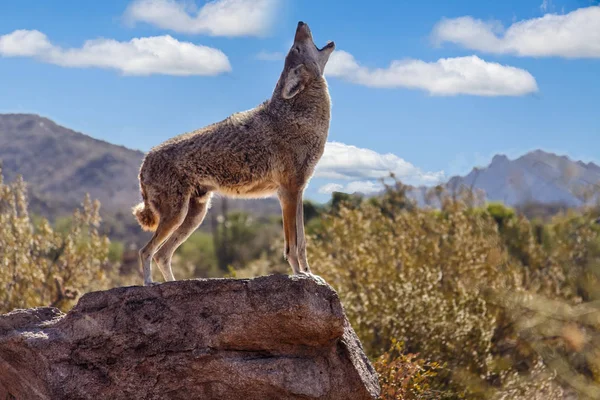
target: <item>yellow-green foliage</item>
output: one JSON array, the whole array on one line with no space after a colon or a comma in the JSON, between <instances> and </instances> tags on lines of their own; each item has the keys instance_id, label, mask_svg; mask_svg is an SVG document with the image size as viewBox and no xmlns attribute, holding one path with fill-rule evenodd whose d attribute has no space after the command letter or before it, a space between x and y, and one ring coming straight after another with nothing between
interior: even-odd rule
<instances>
[{"instance_id":1,"label":"yellow-green foliage","mask_svg":"<svg viewBox=\"0 0 600 400\"><path fill-rule=\"evenodd\" d=\"M335 194L328 209L305 203L309 241L309 257L313 271L326 279L338 292L346 312L380 376L383 400L432 399L556 400L571 395L581 399L600 399L600 222L600 207L569 211L541 221L530 220L501 204L483 204L481 194L461 189L448 194L440 187L432 189L424 198L439 209L418 208L406 195L407 188L398 182L382 196L365 200L361 197ZM16 308L51 305L69 309L80 293L106 286L107 261L117 262L127 252L122 244L109 245L108 239L98 234L99 204L87 199L71 219L61 219L54 230L47 221L28 216L25 184L20 178L11 184L3 184L0 173L0 313ZM253 220L248 214L226 213L212 221L213 235L197 231L178 251L173 263L178 278L222 275L228 270L232 276L242 277L291 272L281 256L282 244L280 221ZM112 276L113 284L123 284L125 277Z\"/></svg>"},{"instance_id":2,"label":"yellow-green foliage","mask_svg":"<svg viewBox=\"0 0 600 400\"><path fill-rule=\"evenodd\" d=\"M437 187L432 196L437 196L442 210L419 209L405 196L406 188L397 182L381 199L341 204L322 220L310 243L312 268L337 289L346 311L366 350L372 358L387 352L395 341L403 341L407 352L417 353L427 362L440 362L446 366L428 378L433 389L453 393L454 398L562 398L562 391L547 360L535 343L540 338L519 325L524 305L502 303L501 298L526 299L533 295L549 297L568 304L580 302L582 294L591 299L597 291L586 287L597 278L599 234L588 215L580 216L578 222L571 216L560 216L546 226L534 224L501 205L482 206L477 196L466 191L445 196ZM589 360L578 367L580 372L593 365ZM530 397L537 391L547 397Z\"/></svg>"},{"instance_id":3,"label":"yellow-green foliage","mask_svg":"<svg viewBox=\"0 0 600 400\"><path fill-rule=\"evenodd\" d=\"M495 313L490 311L482 295L479 285L483 280L506 285L501 274L503 255L498 253L497 226L491 218L480 218L455 204L441 213L433 213L415 208L409 211L394 207L392 202L376 206L370 202L353 209L341 208L339 214L326 219L320 239L311 246L312 263L315 270L337 289L347 313L367 352L372 356L381 354L388 349L394 339L405 342L407 351L420 353L430 360L448 360L448 370L464 369L473 375L486 377L490 372L491 348L495 322Z\"/></svg>"},{"instance_id":4,"label":"yellow-green foliage","mask_svg":"<svg viewBox=\"0 0 600 400\"><path fill-rule=\"evenodd\" d=\"M437 375L437 371L442 367L436 362L428 363L414 354L405 354L403 344L394 340L390 349L375 360L374 367L379 375L379 379L381 388L381 400L438 400L453 397L453 393L433 390L430 385L430 381Z\"/></svg>"},{"instance_id":5,"label":"yellow-green foliage","mask_svg":"<svg viewBox=\"0 0 600 400\"><path fill-rule=\"evenodd\" d=\"M219 270L217 259L215 253L213 237L209 234L198 230L187 239L176 252L173 262L173 269L177 279L188 279L196 277L218 277L224 273ZM162 275L161 277L157 279L162 279Z\"/></svg>"},{"instance_id":6,"label":"yellow-green foliage","mask_svg":"<svg viewBox=\"0 0 600 400\"><path fill-rule=\"evenodd\" d=\"M65 309L70 308L81 293L96 288L101 288L106 281L103 267L107 260L109 242L107 238L98 235L97 228L100 221L98 212L100 204L86 197L80 210L75 211L69 225L63 225L64 231L59 233L53 229L47 220L41 219L34 225L27 211L26 186L20 177L10 184L3 183L0 169L0 312L5 313L14 309L50 305Z\"/></svg>"}]
</instances>

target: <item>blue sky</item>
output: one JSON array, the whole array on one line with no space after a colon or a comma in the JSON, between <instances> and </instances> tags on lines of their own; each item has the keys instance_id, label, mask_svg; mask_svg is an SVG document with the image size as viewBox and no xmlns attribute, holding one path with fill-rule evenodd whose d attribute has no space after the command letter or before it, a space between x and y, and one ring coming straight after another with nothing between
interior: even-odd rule
<instances>
[{"instance_id":1,"label":"blue sky","mask_svg":"<svg viewBox=\"0 0 600 400\"><path fill-rule=\"evenodd\" d=\"M513 158L537 147L586 161L599 161L600 135L600 7L592 0L530 0L490 2L468 0L444 1L384 1L248 0L185 1L155 0L84 2L73 0L42 2L35 0L3 0L0 7L0 112L34 112L94 137L144 151L170 137L221 120L234 112L250 109L270 96L283 66L281 56L289 49L298 19L307 22L319 47L334 39L337 47L326 70L333 104L329 146L306 195L324 201L331 190L376 190L376 178L392 168L405 182L431 184L488 163L497 152Z\"/></svg>"}]
</instances>

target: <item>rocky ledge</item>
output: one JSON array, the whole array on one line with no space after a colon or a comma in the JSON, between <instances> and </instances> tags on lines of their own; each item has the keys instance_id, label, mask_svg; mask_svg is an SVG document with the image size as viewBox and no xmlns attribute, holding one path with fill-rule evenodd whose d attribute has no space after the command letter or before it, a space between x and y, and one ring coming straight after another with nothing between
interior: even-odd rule
<instances>
[{"instance_id":1,"label":"rocky ledge","mask_svg":"<svg viewBox=\"0 0 600 400\"><path fill-rule=\"evenodd\" d=\"M220 279L177 281L149 287L125 287L85 294L71 311L65 315L55 308L39 308L16 311L0 316L0 399L217 399L221 400L318 399L376 399L379 393L377 377L344 313L336 292L329 286L307 277L275 275L248 280Z\"/></svg>"}]
</instances>

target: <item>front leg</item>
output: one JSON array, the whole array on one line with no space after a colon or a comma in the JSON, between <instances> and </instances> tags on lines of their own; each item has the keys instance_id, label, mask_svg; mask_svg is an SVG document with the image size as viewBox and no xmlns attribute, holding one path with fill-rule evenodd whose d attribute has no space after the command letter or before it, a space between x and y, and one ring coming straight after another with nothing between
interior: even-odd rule
<instances>
[{"instance_id":1,"label":"front leg","mask_svg":"<svg viewBox=\"0 0 600 400\"><path fill-rule=\"evenodd\" d=\"M300 267L300 273L305 274L309 276L315 280L320 284L325 284L326 286L326 281L318 275L314 275L311 271L307 259L306 242L304 226L303 204L302 197L302 193L300 193L296 207L296 216L297 238L298 256Z\"/></svg>"},{"instance_id":2,"label":"front leg","mask_svg":"<svg viewBox=\"0 0 600 400\"><path fill-rule=\"evenodd\" d=\"M311 273L309 265L307 260L306 241L304 226L303 203L302 197L303 197L302 191L299 195L298 200L296 206L296 223L298 254L299 263L301 272L307 273Z\"/></svg>"},{"instance_id":3,"label":"front leg","mask_svg":"<svg viewBox=\"0 0 600 400\"><path fill-rule=\"evenodd\" d=\"M284 187L279 189L278 194L282 210L284 236L285 244L284 257L286 258L292 269L294 274L299 274L302 272L300 268L298 257L297 228L297 220L296 216L298 200L301 204L301 193L297 190Z\"/></svg>"}]
</instances>

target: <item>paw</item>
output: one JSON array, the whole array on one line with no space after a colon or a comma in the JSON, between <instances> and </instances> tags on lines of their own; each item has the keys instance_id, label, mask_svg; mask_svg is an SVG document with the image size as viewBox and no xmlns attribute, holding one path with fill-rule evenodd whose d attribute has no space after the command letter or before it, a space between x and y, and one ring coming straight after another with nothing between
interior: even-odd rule
<instances>
[{"instance_id":1,"label":"paw","mask_svg":"<svg viewBox=\"0 0 600 400\"><path fill-rule=\"evenodd\" d=\"M328 285L326 281L321 277L315 274L309 273L308 273L312 278L313 279L320 285Z\"/></svg>"},{"instance_id":2,"label":"paw","mask_svg":"<svg viewBox=\"0 0 600 400\"><path fill-rule=\"evenodd\" d=\"M327 282L321 277L317 275L312 273L313 272L300 271L297 275L305 276L310 278L317 282L318 284L323 285L327 285Z\"/></svg>"},{"instance_id":3,"label":"paw","mask_svg":"<svg viewBox=\"0 0 600 400\"><path fill-rule=\"evenodd\" d=\"M144 286L150 287L152 286L156 286L160 284L159 282L147 281L145 281L144 284Z\"/></svg>"}]
</instances>

